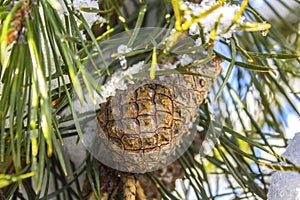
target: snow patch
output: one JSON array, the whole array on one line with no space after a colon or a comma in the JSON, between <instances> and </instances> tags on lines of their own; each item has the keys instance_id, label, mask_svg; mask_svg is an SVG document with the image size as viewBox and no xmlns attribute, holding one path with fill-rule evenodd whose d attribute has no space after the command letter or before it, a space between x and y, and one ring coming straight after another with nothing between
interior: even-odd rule
<instances>
[{"instance_id":1,"label":"snow patch","mask_svg":"<svg viewBox=\"0 0 300 200\"><path fill-rule=\"evenodd\" d=\"M281 172L279 171L274 173L271 177L272 179L270 187L268 194L268 199L271 200L300 200L300 174L297 172ZM300 133L297 133L291 141L283 155L285 157L291 161L298 166L300 166L300 145L299 147L300 139ZM285 164L284 162L283 165Z\"/></svg>"}]
</instances>

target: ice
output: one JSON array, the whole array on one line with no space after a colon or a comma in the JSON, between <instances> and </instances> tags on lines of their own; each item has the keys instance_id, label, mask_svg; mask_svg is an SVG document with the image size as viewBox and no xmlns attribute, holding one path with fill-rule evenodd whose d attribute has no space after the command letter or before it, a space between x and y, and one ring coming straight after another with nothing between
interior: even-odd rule
<instances>
[{"instance_id":1,"label":"ice","mask_svg":"<svg viewBox=\"0 0 300 200\"><path fill-rule=\"evenodd\" d=\"M297 172L280 172L278 171L273 174L271 178L271 183L268 194L268 199L271 200L300 200L300 174ZM287 158L291 161L298 166L300 165L300 133L297 133L291 141L286 150L283 154L283 156Z\"/></svg>"}]
</instances>

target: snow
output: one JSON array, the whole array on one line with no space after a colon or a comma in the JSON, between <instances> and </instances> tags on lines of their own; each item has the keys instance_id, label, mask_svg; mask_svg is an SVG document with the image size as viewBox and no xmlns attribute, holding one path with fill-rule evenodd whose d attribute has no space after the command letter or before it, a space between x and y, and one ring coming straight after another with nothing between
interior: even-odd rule
<instances>
[{"instance_id":1,"label":"snow","mask_svg":"<svg viewBox=\"0 0 300 200\"><path fill-rule=\"evenodd\" d=\"M145 64L143 63L145 62L141 61L137 63L131 66L131 67L124 71L118 71L113 74L108 82L104 85L100 87L102 98L100 101L100 103L106 102L106 98L110 96L115 96L116 92L117 89L122 90L128 89L127 88L127 84L129 80L129 83L131 78L130 76L139 72L139 71L142 67Z\"/></svg>"},{"instance_id":2,"label":"snow","mask_svg":"<svg viewBox=\"0 0 300 200\"><path fill-rule=\"evenodd\" d=\"M130 48L126 45L123 44L119 45L117 51L119 54L123 54L128 53L132 51L132 48Z\"/></svg>"},{"instance_id":3,"label":"snow","mask_svg":"<svg viewBox=\"0 0 300 200\"><path fill-rule=\"evenodd\" d=\"M289 200L300 200L300 174L297 172L285 172L277 171L279 172L275 172L272 176L272 179L270 187L268 194L268 199L271 200L282 200L280 199ZM286 150L283 154L283 156L287 158L291 161L298 166L300 166L300 145L299 147L300 139L300 133L297 133L291 141ZM285 164L284 162L283 165Z\"/></svg>"},{"instance_id":4,"label":"snow","mask_svg":"<svg viewBox=\"0 0 300 200\"><path fill-rule=\"evenodd\" d=\"M193 60L189 55L185 54L183 54L180 59L180 62L181 66L185 66L192 63L193 61Z\"/></svg>"},{"instance_id":5,"label":"snow","mask_svg":"<svg viewBox=\"0 0 300 200\"><path fill-rule=\"evenodd\" d=\"M189 35L195 35L200 33L200 28L203 28L204 37L207 41L201 41L205 43L208 42L209 37L212 30L214 30L219 17L220 17L220 21L217 27L217 34L215 39L218 40L223 37L229 39L235 31L236 25L231 26L236 15L241 8L239 5L226 3L215 10L195 23L192 24L189 29ZM191 12L187 12L184 17L187 21L191 19L190 15L197 16L204 12L208 10L213 6L217 4L217 1L213 0L203 0L200 4L185 2L185 6L180 9L185 9L187 6ZM246 18L240 17L236 24L242 24ZM197 45L198 47L200 39L198 40ZM199 27L198 23L202 25Z\"/></svg>"},{"instance_id":6,"label":"snow","mask_svg":"<svg viewBox=\"0 0 300 200\"><path fill-rule=\"evenodd\" d=\"M130 48L126 45L122 44L118 46L117 53L120 54L124 54L128 53L132 51L132 48ZM127 69L127 61L124 55L120 55L122 56L119 56L120 66L121 64L122 69Z\"/></svg>"},{"instance_id":7,"label":"snow","mask_svg":"<svg viewBox=\"0 0 300 200\"><path fill-rule=\"evenodd\" d=\"M72 4L71 1L72 0L67 0L68 4L68 6L73 6L75 10L79 11L82 8L96 8L96 10L99 6L98 5L98 1L96 0L74 0ZM85 19L89 25L90 26L96 22L102 24L106 23L106 21L103 17L98 14L94 12L87 12L81 11ZM62 9L59 9L62 17L63 14L67 14L67 10L63 1L64 0L60 0L60 3L62 7Z\"/></svg>"}]
</instances>

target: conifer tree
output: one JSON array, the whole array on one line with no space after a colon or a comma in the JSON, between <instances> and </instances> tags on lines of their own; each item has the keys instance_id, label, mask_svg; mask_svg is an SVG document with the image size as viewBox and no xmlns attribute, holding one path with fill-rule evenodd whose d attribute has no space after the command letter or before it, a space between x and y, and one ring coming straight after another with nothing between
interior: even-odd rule
<instances>
[{"instance_id":1,"label":"conifer tree","mask_svg":"<svg viewBox=\"0 0 300 200\"><path fill-rule=\"evenodd\" d=\"M276 171L289 171L300 172L300 167L281 155L288 144L287 125L287 116L293 114L299 118L299 53L299 0L289 2L272 0L268 1L202 0L100 0L90 6L69 0L0 0L0 195L1 199L266 199L270 183L270 176ZM102 156L89 148L79 148L86 140L87 129L81 121L96 122L101 103L105 103L107 97L119 94L123 87L128 87L134 74L150 81L161 76L169 75L175 72L180 77L202 77L211 85L209 94L204 96L197 110L196 131L190 146L176 161L157 170L140 173L123 172L105 165L98 158ZM213 63L218 73L213 75L191 71L196 66L201 66ZM94 119L77 111L92 108ZM157 64L169 62L168 68L160 69ZM149 31L149 37L141 34L153 29L164 31L154 33ZM201 52L198 57L189 57L193 52ZM83 155L80 162L75 159L77 153ZM72 152L65 150L67 145L72 146ZM109 54L110 50L116 50L117 54ZM141 44L138 50L131 46ZM132 35L125 40L127 32ZM185 110L191 105L182 105ZM104 101L99 103L100 96Z\"/></svg>"}]
</instances>

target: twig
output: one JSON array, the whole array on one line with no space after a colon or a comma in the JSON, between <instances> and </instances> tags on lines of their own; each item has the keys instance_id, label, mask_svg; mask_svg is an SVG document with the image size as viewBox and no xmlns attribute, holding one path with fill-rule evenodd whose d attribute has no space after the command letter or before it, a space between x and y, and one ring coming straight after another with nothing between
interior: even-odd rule
<instances>
[{"instance_id":1,"label":"twig","mask_svg":"<svg viewBox=\"0 0 300 200\"><path fill-rule=\"evenodd\" d=\"M132 175L126 175L122 177L122 181L124 185L123 186L124 196L124 200L135 200L136 198L136 180L134 176Z\"/></svg>"}]
</instances>

